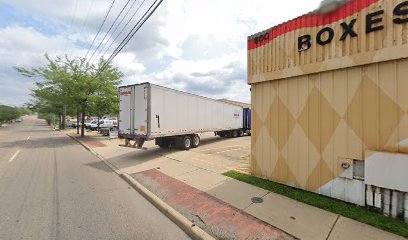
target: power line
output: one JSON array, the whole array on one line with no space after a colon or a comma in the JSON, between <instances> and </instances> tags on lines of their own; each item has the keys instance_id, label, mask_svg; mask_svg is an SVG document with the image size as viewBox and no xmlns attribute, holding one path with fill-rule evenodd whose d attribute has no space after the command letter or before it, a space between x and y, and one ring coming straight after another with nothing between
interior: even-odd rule
<instances>
[{"instance_id":1,"label":"power line","mask_svg":"<svg viewBox=\"0 0 408 240\"><path fill-rule=\"evenodd\" d=\"M85 29L86 29L88 25L88 21L90 12L94 5L95 1L96 0L92 0L92 1L88 8L86 16L83 22L82 23L82 28L81 28L79 36L80 35L81 35Z\"/></svg>"},{"instance_id":2,"label":"power line","mask_svg":"<svg viewBox=\"0 0 408 240\"><path fill-rule=\"evenodd\" d=\"M102 23L99 28L97 33L94 38L90 46L87 51L86 55L85 56L86 59L92 47L102 28L106 21L108 16L109 15L114 4L116 0L113 0L106 14Z\"/></svg>"},{"instance_id":3,"label":"power line","mask_svg":"<svg viewBox=\"0 0 408 240\"><path fill-rule=\"evenodd\" d=\"M115 34L119 27L123 22L128 15L131 9L133 9L134 6L137 1L138 0L135 0L130 7L126 13L118 24L112 32L107 41L107 43L111 42L110 43L109 47L104 51L107 44L101 49L102 55L97 55L100 56L104 56L124 30L133 19L138 11L146 0L143 0L133 15L124 26L119 33L114 39L115 40L111 41L113 35ZM98 58L99 57L95 58L98 59Z\"/></svg>"},{"instance_id":4,"label":"power line","mask_svg":"<svg viewBox=\"0 0 408 240\"><path fill-rule=\"evenodd\" d=\"M88 25L88 20L90 12L90 11L92 8L94 4L95 0L92 0L92 1L89 6L87 12L86 16L82 22L82 27L80 29L78 36L80 37L82 34L84 30ZM75 47L74 45L73 48L72 46L70 50L70 54L71 56Z\"/></svg>"},{"instance_id":5,"label":"power line","mask_svg":"<svg viewBox=\"0 0 408 240\"><path fill-rule=\"evenodd\" d=\"M102 67L102 71L118 54L129 42L133 37L145 23L157 9L163 1L164 0L160 0L157 4L155 3L159 0L155 0L154 2L140 19L128 34L119 45L104 64Z\"/></svg>"},{"instance_id":6,"label":"power line","mask_svg":"<svg viewBox=\"0 0 408 240\"><path fill-rule=\"evenodd\" d=\"M70 20L69 27L73 25L75 17L76 17L76 14L78 6L78 0L76 0L75 4L72 11L71 18ZM68 40L65 44L64 48L64 52L67 52L68 47L69 37Z\"/></svg>"},{"instance_id":7,"label":"power line","mask_svg":"<svg viewBox=\"0 0 408 240\"><path fill-rule=\"evenodd\" d=\"M104 53L103 52L102 56L106 54L112 46L120 36L126 28L136 15L146 0L143 0L141 4L140 4L138 8L133 15L121 30L119 33L111 43Z\"/></svg>"},{"instance_id":8,"label":"power line","mask_svg":"<svg viewBox=\"0 0 408 240\"><path fill-rule=\"evenodd\" d=\"M111 25L108 30L105 34L103 38L91 56L89 60L89 62L91 61L95 54L103 43L109 33L112 29L113 27L116 23L120 16L121 16L123 12L130 2L130 0L127 0L126 4L124 6L117 16L114 21Z\"/></svg>"}]
</instances>

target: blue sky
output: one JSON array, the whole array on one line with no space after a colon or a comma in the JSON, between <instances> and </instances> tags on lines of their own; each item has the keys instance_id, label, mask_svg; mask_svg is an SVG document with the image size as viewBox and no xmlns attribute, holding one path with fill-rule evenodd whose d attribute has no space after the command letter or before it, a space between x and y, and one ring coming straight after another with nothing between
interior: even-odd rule
<instances>
[{"instance_id":1,"label":"blue sky","mask_svg":"<svg viewBox=\"0 0 408 240\"><path fill-rule=\"evenodd\" d=\"M292 0L281 2L266 0L208 0L204 1L190 0L169 0L164 2L153 16L135 36L126 48L115 58L114 63L125 75L123 79L124 84L150 82L214 98L226 98L250 103L250 88L246 83L246 42L247 36L313 10L318 6L320 0ZM29 101L33 80L24 78L13 70L13 66L38 67L44 64L44 53L54 56L66 54L83 57L101 22L111 2L107 0L72 0L68 1L56 0L0 0L0 104L19 105ZM117 0L107 21L108 25L113 22L114 18L125 4L126 0ZM107 24L102 30L102 37L107 30ZM110 41L101 45L108 47ZM125 34L131 29L127 28Z\"/></svg>"}]
</instances>

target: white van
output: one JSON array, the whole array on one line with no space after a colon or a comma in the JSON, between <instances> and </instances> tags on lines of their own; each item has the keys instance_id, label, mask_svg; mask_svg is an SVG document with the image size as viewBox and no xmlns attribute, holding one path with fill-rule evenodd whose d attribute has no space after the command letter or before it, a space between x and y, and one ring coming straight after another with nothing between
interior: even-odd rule
<instances>
[{"instance_id":1,"label":"white van","mask_svg":"<svg viewBox=\"0 0 408 240\"><path fill-rule=\"evenodd\" d=\"M99 128L101 129L105 128L109 129L109 128L117 126L117 121L109 119L103 119L99 121ZM98 130L98 125L97 123L97 122L90 125L90 129L93 131Z\"/></svg>"}]
</instances>

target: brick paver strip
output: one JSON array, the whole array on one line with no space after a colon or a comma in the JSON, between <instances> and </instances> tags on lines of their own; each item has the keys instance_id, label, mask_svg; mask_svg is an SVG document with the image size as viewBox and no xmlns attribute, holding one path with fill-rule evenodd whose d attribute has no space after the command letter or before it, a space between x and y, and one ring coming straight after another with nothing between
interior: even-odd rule
<instances>
[{"instance_id":1,"label":"brick paver strip","mask_svg":"<svg viewBox=\"0 0 408 240\"><path fill-rule=\"evenodd\" d=\"M210 234L219 239L298 239L293 236L250 215L241 210L210 195L204 192L194 188L178 180L166 175L155 169L130 175L167 203Z\"/></svg>"},{"instance_id":2,"label":"brick paver strip","mask_svg":"<svg viewBox=\"0 0 408 240\"><path fill-rule=\"evenodd\" d=\"M78 136L74 136L81 141L82 141L88 145L90 147L95 147L93 148L102 147L106 147L107 145L101 142L90 137L86 136L83 138L82 138Z\"/></svg>"}]
</instances>

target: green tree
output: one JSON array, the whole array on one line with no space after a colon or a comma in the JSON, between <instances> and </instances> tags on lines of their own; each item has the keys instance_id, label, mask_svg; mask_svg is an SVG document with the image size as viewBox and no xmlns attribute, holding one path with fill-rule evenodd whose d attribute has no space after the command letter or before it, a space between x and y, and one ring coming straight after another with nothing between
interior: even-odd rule
<instances>
[{"instance_id":1,"label":"green tree","mask_svg":"<svg viewBox=\"0 0 408 240\"><path fill-rule=\"evenodd\" d=\"M48 63L43 67L30 69L20 68L16 68L22 75L31 78L39 78L36 83L37 88L33 90L32 96L44 105L46 105L61 117L59 122L62 122L62 128L64 128L65 120L65 115L69 112L80 112L82 117L81 122L81 136L84 137L84 131L85 115L94 112L98 114L104 114L117 108L117 86L121 83L120 79L123 75L117 68L107 63L104 59L100 59L96 65L90 64L83 58L78 58L70 59L66 56L62 58L51 59L48 55L44 55Z\"/></svg>"},{"instance_id":2,"label":"green tree","mask_svg":"<svg viewBox=\"0 0 408 240\"><path fill-rule=\"evenodd\" d=\"M81 130L81 136L84 136L84 125L86 113L92 113L92 111L102 115L107 113L116 107L118 102L117 98L117 88L121 82L120 78L124 75L116 68L109 64L106 64L105 60L101 59L96 66L87 64L84 59L75 59L67 62L68 68L72 75L72 85L74 100L78 105L82 117L81 121L82 125Z\"/></svg>"},{"instance_id":3,"label":"green tree","mask_svg":"<svg viewBox=\"0 0 408 240\"><path fill-rule=\"evenodd\" d=\"M23 76L31 78L35 78L39 79L35 84L37 88L32 91L32 96L36 99L42 102L46 102L50 105L53 105L53 108L58 109L53 113L59 116L60 129L65 129L65 118L67 111L67 106L72 104L72 100L71 95L69 88L70 75L67 67L63 59L59 57L52 59L46 54L45 56L47 64L43 67L28 69L15 67Z\"/></svg>"},{"instance_id":4,"label":"green tree","mask_svg":"<svg viewBox=\"0 0 408 240\"><path fill-rule=\"evenodd\" d=\"M0 126L5 123L11 122L11 121L16 119L20 117L25 114L25 110L21 108L7 106L5 105L0 105Z\"/></svg>"}]
</instances>

